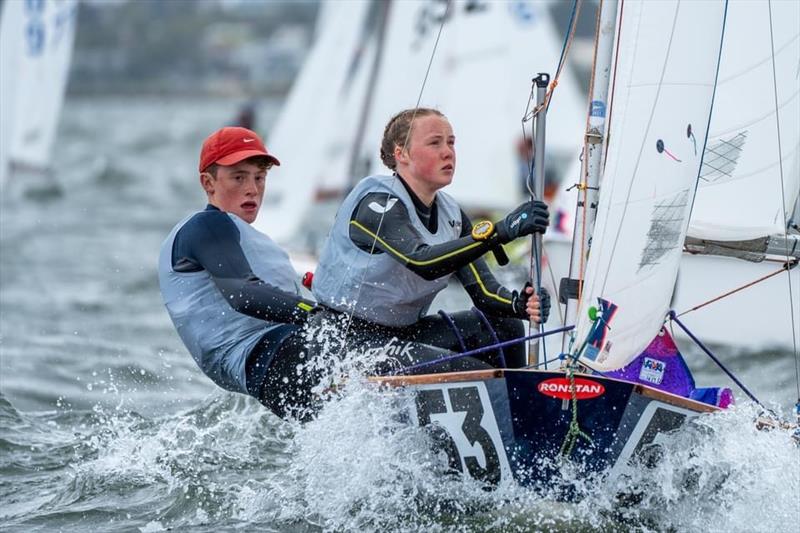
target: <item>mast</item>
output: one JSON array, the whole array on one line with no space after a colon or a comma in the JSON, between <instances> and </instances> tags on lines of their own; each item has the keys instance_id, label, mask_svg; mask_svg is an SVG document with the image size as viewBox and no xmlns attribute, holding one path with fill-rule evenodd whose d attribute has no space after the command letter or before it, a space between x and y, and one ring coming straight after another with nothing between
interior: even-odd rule
<instances>
[{"instance_id":1,"label":"mast","mask_svg":"<svg viewBox=\"0 0 800 533\"><path fill-rule=\"evenodd\" d=\"M534 179L532 185L532 198L542 200L544 196L545 148L547 106L545 104L546 93L550 78L549 74L539 73L537 77L532 80L536 88L536 105L538 110L534 124L535 153L534 164ZM531 258L533 270L537 275L535 287L537 291L541 286L542 235L535 232L532 236L532 248L533 254ZM529 344L528 364L534 366L538 365L539 361L538 353L539 343L537 339ZM540 329L540 324L531 323L531 333L538 333ZM499 258L498 262L502 264Z\"/></svg>"},{"instance_id":2,"label":"mast","mask_svg":"<svg viewBox=\"0 0 800 533\"><path fill-rule=\"evenodd\" d=\"M603 166L603 154L605 150L605 141L608 94L612 62L613 45L616 31L617 1L601 1L597 42L595 52L590 103L584 142L584 159L586 171L581 173L572 243L569 272L569 277L561 280L559 290L559 300L566 305L565 324L575 324L577 316L579 299L597 211L600 177ZM562 351L567 351L568 335L565 333L562 342Z\"/></svg>"}]
</instances>

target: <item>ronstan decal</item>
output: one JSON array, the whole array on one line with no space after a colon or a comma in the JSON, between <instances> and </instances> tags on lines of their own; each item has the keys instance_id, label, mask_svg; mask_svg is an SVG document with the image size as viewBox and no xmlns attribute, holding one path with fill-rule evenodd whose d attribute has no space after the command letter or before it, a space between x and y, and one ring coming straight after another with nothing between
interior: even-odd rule
<instances>
[{"instance_id":1,"label":"ronstan decal","mask_svg":"<svg viewBox=\"0 0 800 533\"><path fill-rule=\"evenodd\" d=\"M537 388L540 393L559 399L572 399L572 390L569 379L565 378L551 378L540 383ZM578 400L595 398L604 394L605 390L604 386L597 382L588 379L580 378L574 378L575 388L575 395Z\"/></svg>"}]
</instances>

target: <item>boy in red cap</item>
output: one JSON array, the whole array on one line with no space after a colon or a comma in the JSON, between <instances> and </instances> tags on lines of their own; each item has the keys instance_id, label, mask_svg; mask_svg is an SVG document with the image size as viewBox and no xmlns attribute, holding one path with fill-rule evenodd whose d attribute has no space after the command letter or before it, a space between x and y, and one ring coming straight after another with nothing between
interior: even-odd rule
<instances>
[{"instance_id":1,"label":"boy in red cap","mask_svg":"<svg viewBox=\"0 0 800 533\"><path fill-rule=\"evenodd\" d=\"M204 210L188 217L176 225L162 245L159 261L159 283L166 308L182 340L203 372L219 386L229 390L254 396L278 415L304 418L310 415L313 398L310 390L320 378L311 372L298 372L296 368L306 362L301 329L315 303L301 297L299 280L285 251L267 236L249 226L257 217L263 199L266 176L272 167L281 163L269 153L257 133L242 127L225 127L211 134L203 143L199 163L200 182L208 197L208 204Z\"/></svg>"}]
</instances>

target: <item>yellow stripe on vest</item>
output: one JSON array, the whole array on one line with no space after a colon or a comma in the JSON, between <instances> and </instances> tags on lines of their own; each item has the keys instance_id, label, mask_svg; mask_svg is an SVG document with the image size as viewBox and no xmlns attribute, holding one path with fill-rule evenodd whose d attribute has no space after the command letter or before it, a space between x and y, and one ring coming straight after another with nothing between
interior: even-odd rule
<instances>
[{"instance_id":1,"label":"yellow stripe on vest","mask_svg":"<svg viewBox=\"0 0 800 533\"><path fill-rule=\"evenodd\" d=\"M502 303L510 305L512 304L511 300L506 299L502 297L497 294L489 292L486 288L477 270L474 265L470 262L469 267L475 279L479 285L482 291L485 295L498 301Z\"/></svg>"},{"instance_id":2,"label":"yellow stripe on vest","mask_svg":"<svg viewBox=\"0 0 800 533\"><path fill-rule=\"evenodd\" d=\"M410 264L421 266L430 265L472 249L481 245L481 242L475 242L457 250L451 252L440 257L425 261L417 261L409 258L393 248L378 236L356 221L352 221L349 223L355 226L380 243L393 254Z\"/></svg>"}]
</instances>

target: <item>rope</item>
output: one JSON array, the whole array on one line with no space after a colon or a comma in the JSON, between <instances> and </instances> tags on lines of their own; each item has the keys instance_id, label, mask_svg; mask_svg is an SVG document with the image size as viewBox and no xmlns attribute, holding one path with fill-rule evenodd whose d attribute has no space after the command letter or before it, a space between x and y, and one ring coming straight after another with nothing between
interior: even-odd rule
<instances>
[{"instance_id":1,"label":"rope","mask_svg":"<svg viewBox=\"0 0 800 533\"><path fill-rule=\"evenodd\" d=\"M531 99L533 101L533 89L527 105L525 113L523 117L523 123L534 118L543 109L548 109L551 98L559 82L559 78L569 53L577 26L577 20L582 6L583 0L574 0L572 13L568 25L568 31L565 38L555 76L551 80L550 85L545 95L544 101L541 105L536 107L532 112L529 112ZM524 133L524 124L523 126L523 135Z\"/></svg>"},{"instance_id":2,"label":"rope","mask_svg":"<svg viewBox=\"0 0 800 533\"><path fill-rule=\"evenodd\" d=\"M708 305L759 283L779 274L785 270L789 270L797 264L787 263L777 270L769 274L720 295L696 306L675 315L680 317L694 311L702 308Z\"/></svg>"},{"instance_id":3,"label":"rope","mask_svg":"<svg viewBox=\"0 0 800 533\"><path fill-rule=\"evenodd\" d=\"M566 354L560 354L560 355L544 361L536 365L530 365L525 368L532 368L536 369L542 366L545 366L545 370L547 370L547 366L548 364L559 360L563 360Z\"/></svg>"},{"instance_id":4,"label":"rope","mask_svg":"<svg viewBox=\"0 0 800 533\"><path fill-rule=\"evenodd\" d=\"M472 307L471 311L477 316L488 330L492 339L495 344L499 345L500 341L493 327L487 318L484 313L475 307ZM500 366L502 368L507 368L507 365L504 351L501 346L498 351Z\"/></svg>"},{"instance_id":5,"label":"rope","mask_svg":"<svg viewBox=\"0 0 800 533\"><path fill-rule=\"evenodd\" d=\"M785 188L783 172L781 134L778 99L777 92L777 84L775 60L774 38L771 7L773 2L769 0L768 3L772 68L773 80L773 91L775 107L778 155L778 160L780 173L781 191L781 206L783 214L783 221L787 220L785 208L785 199L784 190ZM795 323L794 302L791 275L787 268L787 277L790 309L792 326L792 337L795 361L796 383L796 388L798 404L800 404L800 354L798 351L798 345L796 333L798 327ZM784 225L784 239L786 256L788 257L789 253L788 248L788 238L787 229Z\"/></svg>"},{"instance_id":6,"label":"rope","mask_svg":"<svg viewBox=\"0 0 800 533\"><path fill-rule=\"evenodd\" d=\"M556 87L558 86L559 78L569 52L577 26L577 22L581 9L583 0L576 0L573 5L573 9L570 20L568 24L569 30L562 48L562 52L557 69L556 74L551 81L550 86L545 96L544 106L548 110L551 99Z\"/></svg>"},{"instance_id":7,"label":"rope","mask_svg":"<svg viewBox=\"0 0 800 533\"><path fill-rule=\"evenodd\" d=\"M590 129L590 121L589 112L587 115L584 130L584 140L580 159L581 163L578 182L567 190L577 186L578 192L576 203L576 213L581 213L580 220L581 231L577 278L579 280L575 316L580 316L582 302L583 284L585 269L586 247L587 243L586 234L589 209L588 194L589 149L587 135ZM587 98L588 102L587 108L590 108L594 92L597 68L599 40L604 0L600 0L597 10L595 27L593 60ZM570 253L569 273L573 273L574 254ZM577 216L573 224L573 237L578 221ZM569 345L570 350L575 339L571 339ZM569 304L567 299L566 307L568 312ZM583 209L578 209L582 201ZM562 340L562 350L566 348Z\"/></svg>"},{"instance_id":8,"label":"rope","mask_svg":"<svg viewBox=\"0 0 800 533\"><path fill-rule=\"evenodd\" d=\"M542 289L541 282L541 260L536 246L532 245L531 247L532 253L531 258L530 273L535 273L536 285L535 294L539 295ZM542 343L541 346L543 359L547 359L546 343ZM543 333L546 331L544 323L539 323L539 331ZM528 323L529 329L529 333L532 328L531 320L529 319ZM552 295L551 297L551 308L552 306Z\"/></svg>"},{"instance_id":9,"label":"rope","mask_svg":"<svg viewBox=\"0 0 800 533\"><path fill-rule=\"evenodd\" d=\"M763 409L777 418L774 412L763 405L735 375L678 319L678 318L674 311L670 311L668 315L670 319L676 323L695 343L700 348L714 361L720 369L728 375L734 382L749 398Z\"/></svg>"},{"instance_id":10,"label":"rope","mask_svg":"<svg viewBox=\"0 0 800 533\"><path fill-rule=\"evenodd\" d=\"M554 306L558 313L559 319L559 323L565 323L565 317L558 299L558 285L552 265L552 261L549 260L549 256L544 241L542 244L543 260L547 260L546 267L552 285L556 291L556 295L551 295L551 302L554 297L555 299L555 306L551 305L551 313Z\"/></svg>"},{"instance_id":11,"label":"rope","mask_svg":"<svg viewBox=\"0 0 800 533\"><path fill-rule=\"evenodd\" d=\"M446 322L453 332L463 352L467 350L466 345L459 329L456 325L451 316L443 310L439 310L438 313Z\"/></svg>"},{"instance_id":12,"label":"rope","mask_svg":"<svg viewBox=\"0 0 800 533\"><path fill-rule=\"evenodd\" d=\"M573 365L569 364L566 369L566 375L570 382L571 408L572 414L569 427L561 446L559 454L564 457L569 457L572 453L579 439L585 439L590 445L594 442L589 435L581 429L578 420L578 412L577 395L575 383Z\"/></svg>"}]
</instances>

